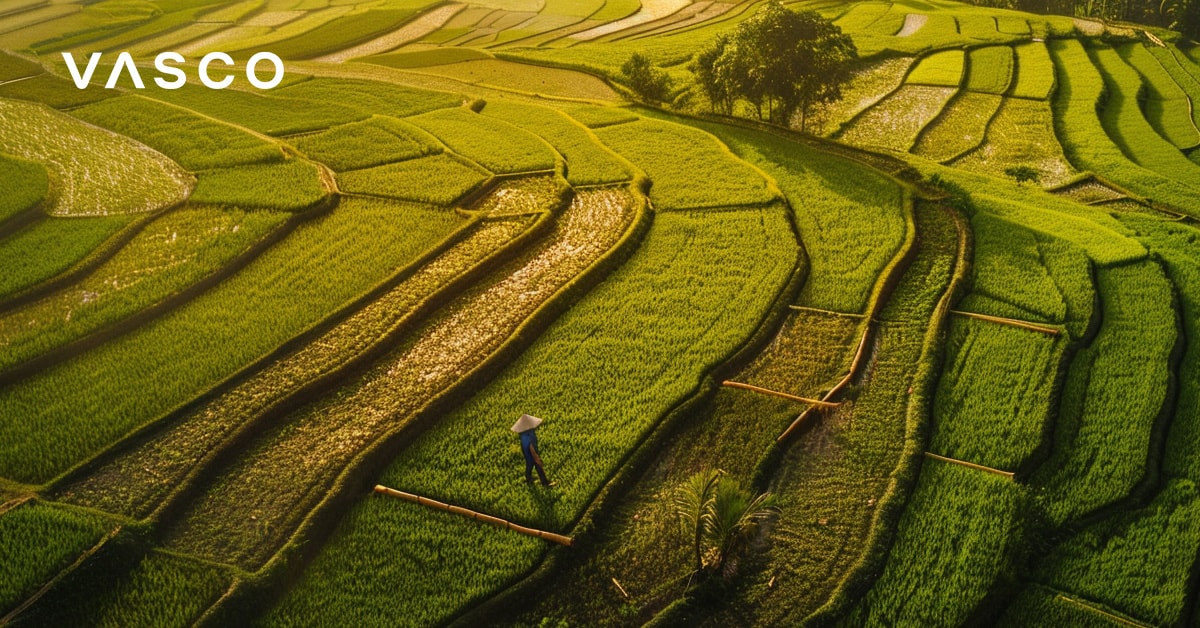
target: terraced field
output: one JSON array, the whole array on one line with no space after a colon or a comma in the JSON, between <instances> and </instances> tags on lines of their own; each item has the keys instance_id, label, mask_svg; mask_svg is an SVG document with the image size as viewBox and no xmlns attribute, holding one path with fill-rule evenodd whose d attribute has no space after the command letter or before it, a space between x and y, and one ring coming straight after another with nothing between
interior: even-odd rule
<instances>
[{"instance_id":1,"label":"terraced field","mask_svg":"<svg viewBox=\"0 0 1200 628\"><path fill-rule=\"evenodd\" d=\"M1200 619L1200 456L1200 69L1194 44L1170 29L931 0L719 0L350 0L13 0L0 10L0 625L191 625L1188 626ZM793 10L848 35L855 48L840 95L777 117L778 95L755 100L753 80L721 93L706 83L703 51ZM526 484L513 420L525 413L540 417L538 452L553 485ZM288 68L278 88L256 90L240 74L254 51L275 51ZM197 82L196 59L211 50L230 53L235 84L217 91ZM170 90L150 79L154 54L183 52L188 84ZM103 50L90 87L78 89L60 52L82 59ZM124 71L111 89L101 87L123 49L137 58L144 89ZM710 500L687 493L712 472ZM754 515L757 493L772 507Z\"/></svg>"}]
</instances>

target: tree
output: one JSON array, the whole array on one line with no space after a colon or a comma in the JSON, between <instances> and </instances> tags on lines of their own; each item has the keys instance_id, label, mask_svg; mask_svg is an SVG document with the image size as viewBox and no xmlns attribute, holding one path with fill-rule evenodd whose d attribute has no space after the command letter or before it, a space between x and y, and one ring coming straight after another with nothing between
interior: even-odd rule
<instances>
[{"instance_id":1,"label":"tree","mask_svg":"<svg viewBox=\"0 0 1200 628\"><path fill-rule=\"evenodd\" d=\"M696 571L719 574L726 580L731 579L736 570L736 559L760 525L779 512L773 497L767 493L755 495L743 487L738 481L719 470L705 470L692 475L678 490L675 497L676 512L694 550Z\"/></svg>"},{"instance_id":2,"label":"tree","mask_svg":"<svg viewBox=\"0 0 1200 628\"><path fill-rule=\"evenodd\" d=\"M857 58L857 51L851 38L836 25L812 11L795 12L786 8L777 0L771 0L752 17L739 25L732 35L720 37L698 53L691 65L698 84L715 109L730 113L736 101L744 101L753 108L757 116L781 124L789 124L798 112L803 131L811 106L841 98L841 85L849 78L853 61Z\"/></svg>"},{"instance_id":3,"label":"tree","mask_svg":"<svg viewBox=\"0 0 1200 628\"><path fill-rule=\"evenodd\" d=\"M643 55L635 52L623 65L621 71L632 90L645 100L660 102L664 101L669 93L672 81L670 76L655 66Z\"/></svg>"}]
</instances>

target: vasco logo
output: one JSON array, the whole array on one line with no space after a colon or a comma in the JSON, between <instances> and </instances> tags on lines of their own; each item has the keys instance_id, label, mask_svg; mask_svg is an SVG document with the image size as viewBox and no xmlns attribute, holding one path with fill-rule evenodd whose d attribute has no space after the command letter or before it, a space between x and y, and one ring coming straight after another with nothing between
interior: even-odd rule
<instances>
[{"instance_id":1,"label":"vasco logo","mask_svg":"<svg viewBox=\"0 0 1200 628\"><path fill-rule=\"evenodd\" d=\"M245 67L245 76L251 85L260 89L271 89L280 83L284 76L284 64L277 55L269 52L258 52L250 57ZM168 64L184 63L185 59L181 54L174 52L162 52L155 57L154 68L162 75L175 77L169 80L158 76L153 79L160 88L171 90L181 88L187 81L187 74L181 69ZM212 89L225 89L234 82L234 74L228 73L218 80L213 80L208 67L214 60L233 67L234 61L227 53L213 52L202 56L197 68L199 80L205 86ZM105 85L105 89L114 89L123 71L127 71L136 89L145 89L145 84L129 52L120 52ZM77 88L84 89L88 86L102 56L101 52L92 53L82 74L71 52L63 52L63 58ZM263 60L274 66L274 76L268 81L258 80L255 67Z\"/></svg>"}]
</instances>

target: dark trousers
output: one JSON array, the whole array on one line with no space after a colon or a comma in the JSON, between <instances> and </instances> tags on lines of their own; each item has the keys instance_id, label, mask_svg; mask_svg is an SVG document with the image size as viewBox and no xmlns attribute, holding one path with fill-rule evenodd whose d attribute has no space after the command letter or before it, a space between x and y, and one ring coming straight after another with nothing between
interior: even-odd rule
<instances>
[{"instance_id":1,"label":"dark trousers","mask_svg":"<svg viewBox=\"0 0 1200 628\"><path fill-rule=\"evenodd\" d=\"M534 461L532 457L526 457L526 468L525 473L527 482L532 484L533 480L532 471L536 468L539 477L543 485L548 485L549 481L545 473L542 465Z\"/></svg>"}]
</instances>

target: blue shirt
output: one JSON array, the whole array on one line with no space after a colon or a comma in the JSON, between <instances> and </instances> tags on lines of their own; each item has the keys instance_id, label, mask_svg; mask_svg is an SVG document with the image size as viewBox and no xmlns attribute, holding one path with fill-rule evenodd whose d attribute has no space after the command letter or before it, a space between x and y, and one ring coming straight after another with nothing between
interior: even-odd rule
<instances>
[{"instance_id":1,"label":"blue shirt","mask_svg":"<svg viewBox=\"0 0 1200 628\"><path fill-rule=\"evenodd\" d=\"M526 460L532 462L533 460L533 456L532 449L537 445L537 438L534 430L531 429L519 434L522 452Z\"/></svg>"}]
</instances>

